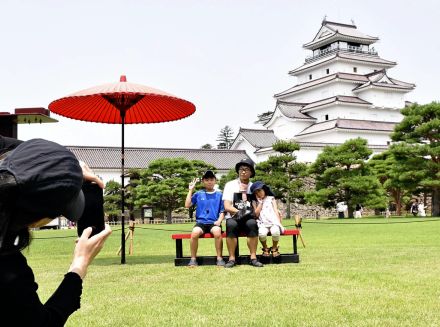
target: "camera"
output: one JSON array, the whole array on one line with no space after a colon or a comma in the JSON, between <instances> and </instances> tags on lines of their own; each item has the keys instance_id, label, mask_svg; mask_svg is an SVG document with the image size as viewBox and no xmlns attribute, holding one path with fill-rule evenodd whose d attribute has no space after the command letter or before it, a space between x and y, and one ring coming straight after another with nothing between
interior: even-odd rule
<instances>
[{"instance_id":1,"label":"camera","mask_svg":"<svg viewBox=\"0 0 440 327\"><path fill-rule=\"evenodd\" d=\"M81 217L77 223L77 232L79 237L87 227L92 227L92 232L91 236L95 235L104 230L105 226L104 220L103 195L103 191L97 184L89 182L84 182L82 188L84 195L85 201L85 205L83 213Z\"/></svg>"}]
</instances>

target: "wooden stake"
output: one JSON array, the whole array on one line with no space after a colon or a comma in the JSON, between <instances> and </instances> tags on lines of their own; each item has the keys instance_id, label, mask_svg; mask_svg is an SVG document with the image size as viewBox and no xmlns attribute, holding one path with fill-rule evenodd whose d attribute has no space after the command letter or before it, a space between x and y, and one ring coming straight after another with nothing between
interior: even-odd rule
<instances>
[{"instance_id":1,"label":"wooden stake","mask_svg":"<svg viewBox=\"0 0 440 327\"><path fill-rule=\"evenodd\" d=\"M296 228L299 232L298 236L301 241L302 244L304 248L306 247L305 244L304 239L303 239L301 231L302 231L302 227L301 222L302 222L302 218L297 214L296 216L295 214L295 226Z\"/></svg>"}]
</instances>

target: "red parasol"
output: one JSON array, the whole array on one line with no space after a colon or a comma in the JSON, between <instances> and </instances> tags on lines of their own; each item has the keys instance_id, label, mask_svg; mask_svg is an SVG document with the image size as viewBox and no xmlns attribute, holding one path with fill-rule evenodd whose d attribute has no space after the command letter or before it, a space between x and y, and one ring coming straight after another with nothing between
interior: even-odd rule
<instances>
[{"instance_id":1,"label":"red parasol","mask_svg":"<svg viewBox=\"0 0 440 327\"><path fill-rule=\"evenodd\" d=\"M163 91L137 84L127 82L126 77L122 75L119 83L114 83L106 84L83 90L54 101L49 104L49 109L53 112L62 116L79 120L122 125L121 169L122 193L122 203L121 208L122 212L121 259L121 263L125 263L125 242L124 219L125 202L124 185L124 124L151 123L157 123L178 120L187 117L195 112L195 106L190 102L176 97Z\"/></svg>"}]
</instances>

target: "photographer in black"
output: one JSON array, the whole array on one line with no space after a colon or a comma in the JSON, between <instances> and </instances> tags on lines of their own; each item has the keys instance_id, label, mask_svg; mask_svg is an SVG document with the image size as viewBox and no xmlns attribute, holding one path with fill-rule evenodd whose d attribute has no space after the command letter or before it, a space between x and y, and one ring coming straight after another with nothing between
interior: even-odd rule
<instances>
[{"instance_id":1,"label":"photographer in black","mask_svg":"<svg viewBox=\"0 0 440 327\"><path fill-rule=\"evenodd\" d=\"M21 251L30 245L30 228L43 226L53 219L62 215L74 221L81 217L84 207L84 196L81 189L84 178L90 179L91 174L83 172L77 159L68 149L56 143L40 139L35 139L23 142L2 138L0 143L8 146L7 151L0 148L0 326L63 326L70 315L80 307L80 298L82 291L82 282L93 259L98 254L111 231L108 225L98 234L89 238L93 228L86 228L76 244L71 265L58 288L45 304L41 303L37 293L38 286L35 281L33 272Z\"/></svg>"}]
</instances>

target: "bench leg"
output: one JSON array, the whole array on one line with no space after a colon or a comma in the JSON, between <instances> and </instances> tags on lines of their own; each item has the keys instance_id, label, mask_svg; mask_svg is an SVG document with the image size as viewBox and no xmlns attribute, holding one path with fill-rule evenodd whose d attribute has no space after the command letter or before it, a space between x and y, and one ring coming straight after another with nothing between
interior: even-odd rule
<instances>
[{"instance_id":1,"label":"bench leg","mask_svg":"<svg viewBox=\"0 0 440 327\"><path fill-rule=\"evenodd\" d=\"M183 258L183 252L182 243L182 239L176 239L176 258Z\"/></svg>"},{"instance_id":2,"label":"bench leg","mask_svg":"<svg viewBox=\"0 0 440 327\"><path fill-rule=\"evenodd\" d=\"M293 243L293 253L296 254L297 254L297 235L292 235Z\"/></svg>"}]
</instances>

